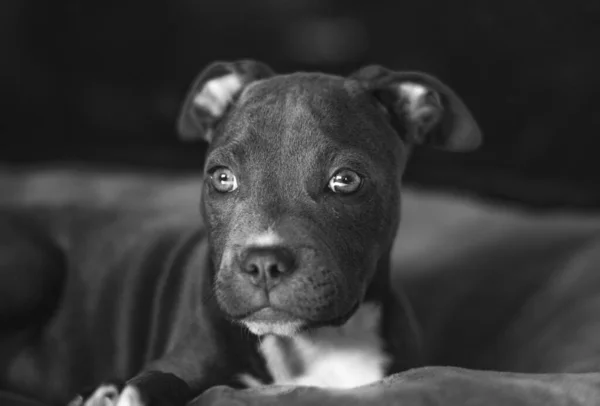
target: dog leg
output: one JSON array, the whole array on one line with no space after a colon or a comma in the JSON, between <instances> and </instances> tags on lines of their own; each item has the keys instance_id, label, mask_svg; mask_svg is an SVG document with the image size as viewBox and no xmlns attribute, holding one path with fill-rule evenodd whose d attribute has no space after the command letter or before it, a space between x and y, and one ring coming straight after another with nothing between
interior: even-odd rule
<instances>
[{"instance_id":1,"label":"dog leg","mask_svg":"<svg viewBox=\"0 0 600 406\"><path fill-rule=\"evenodd\" d=\"M141 374L128 382L124 385L112 384L112 383L100 385L96 390L89 395L79 395L68 404L68 406L156 406L168 405L171 406L185 405L193 396L189 387L184 380L170 373L158 372L153 371Z\"/></svg>"}]
</instances>

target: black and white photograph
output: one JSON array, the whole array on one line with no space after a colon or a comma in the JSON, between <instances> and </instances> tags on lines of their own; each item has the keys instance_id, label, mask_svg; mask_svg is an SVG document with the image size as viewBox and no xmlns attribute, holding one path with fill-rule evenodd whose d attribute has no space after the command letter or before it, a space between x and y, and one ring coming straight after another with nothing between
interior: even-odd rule
<instances>
[{"instance_id":1,"label":"black and white photograph","mask_svg":"<svg viewBox=\"0 0 600 406\"><path fill-rule=\"evenodd\" d=\"M600 406L600 0L547 1L339 0L3 0L0 4L0 406Z\"/></svg>"}]
</instances>

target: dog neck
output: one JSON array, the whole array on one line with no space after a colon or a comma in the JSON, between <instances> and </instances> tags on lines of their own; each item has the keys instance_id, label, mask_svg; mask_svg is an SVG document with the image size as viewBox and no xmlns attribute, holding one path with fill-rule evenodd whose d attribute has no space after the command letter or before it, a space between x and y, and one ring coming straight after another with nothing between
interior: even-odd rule
<instances>
[{"instance_id":1,"label":"dog neck","mask_svg":"<svg viewBox=\"0 0 600 406\"><path fill-rule=\"evenodd\" d=\"M329 387L346 388L356 387L375 382L385 377L392 360L385 350L385 345L379 331L381 317L381 309L376 303L364 303L344 325L337 327L323 327L298 334L292 337L282 337L271 335L263 337L259 346L259 351L263 357L272 380L271 384L284 385ZM245 375L240 378L248 387L260 386L264 383Z\"/></svg>"},{"instance_id":2,"label":"dog neck","mask_svg":"<svg viewBox=\"0 0 600 406\"><path fill-rule=\"evenodd\" d=\"M292 337L266 336L260 341L259 349L272 380L271 384L286 385L311 386L337 388L352 388L372 383L382 379L389 374L416 365L416 325L411 316L411 309L405 308L408 304L399 305L389 283L389 259L380 262L375 277L366 292L365 299L354 314L341 326L319 328L301 333ZM265 383L249 375L243 375L239 378L247 387L261 386Z\"/></svg>"}]
</instances>

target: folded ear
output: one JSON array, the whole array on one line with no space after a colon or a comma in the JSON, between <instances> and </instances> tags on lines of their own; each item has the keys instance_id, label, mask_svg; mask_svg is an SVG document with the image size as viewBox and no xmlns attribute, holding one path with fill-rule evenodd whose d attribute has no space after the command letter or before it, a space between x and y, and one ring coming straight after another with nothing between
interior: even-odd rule
<instances>
[{"instance_id":1,"label":"folded ear","mask_svg":"<svg viewBox=\"0 0 600 406\"><path fill-rule=\"evenodd\" d=\"M361 82L376 98L390 115L392 125L407 142L435 147L455 151L468 151L477 148L481 143L481 132L478 125L467 107L451 89L433 76L417 72L395 72L377 65L370 65L354 73L351 77Z\"/></svg>"},{"instance_id":2,"label":"folded ear","mask_svg":"<svg viewBox=\"0 0 600 406\"><path fill-rule=\"evenodd\" d=\"M177 125L179 135L182 140L200 140L211 142L214 128L224 116L246 86L255 81L275 74L266 64L252 60L241 60L233 62L215 62L203 70L195 79L186 97L179 114Z\"/></svg>"}]
</instances>

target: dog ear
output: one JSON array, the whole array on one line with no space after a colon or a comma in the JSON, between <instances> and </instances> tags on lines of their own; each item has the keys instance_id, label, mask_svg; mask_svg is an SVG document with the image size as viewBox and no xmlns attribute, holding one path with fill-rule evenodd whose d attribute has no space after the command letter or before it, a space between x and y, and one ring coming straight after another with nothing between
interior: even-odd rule
<instances>
[{"instance_id":1,"label":"dog ear","mask_svg":"<svg viewBox=\"0 0 600 406\"><path fill-rule=\"evenodd\" d=\"M203 70L195 79L187 95L180 111L177 123L177 129L181 140L200 140L211 142L214 128L220 120L226 113L245 87L254 81L273 76L274 72L265 64L252 60L242 60L233 62L215 62Z\"/></svg>"},{"instance_id":2,"label":"dog ear","mask_svg":"<svg viewBox=\"0 0 600 406\"><path fill-rule=\"evenodd\" d=\"M420 72L395 72L377 65L371 65L357 71L351 77L361 82L376 98L390 115L392 126L410 143L430 146L455 151L469 151L477 148L481 143L481 131L470 111L457 95L447 86L435 77Z\"/></svg>"}]
</instances>

